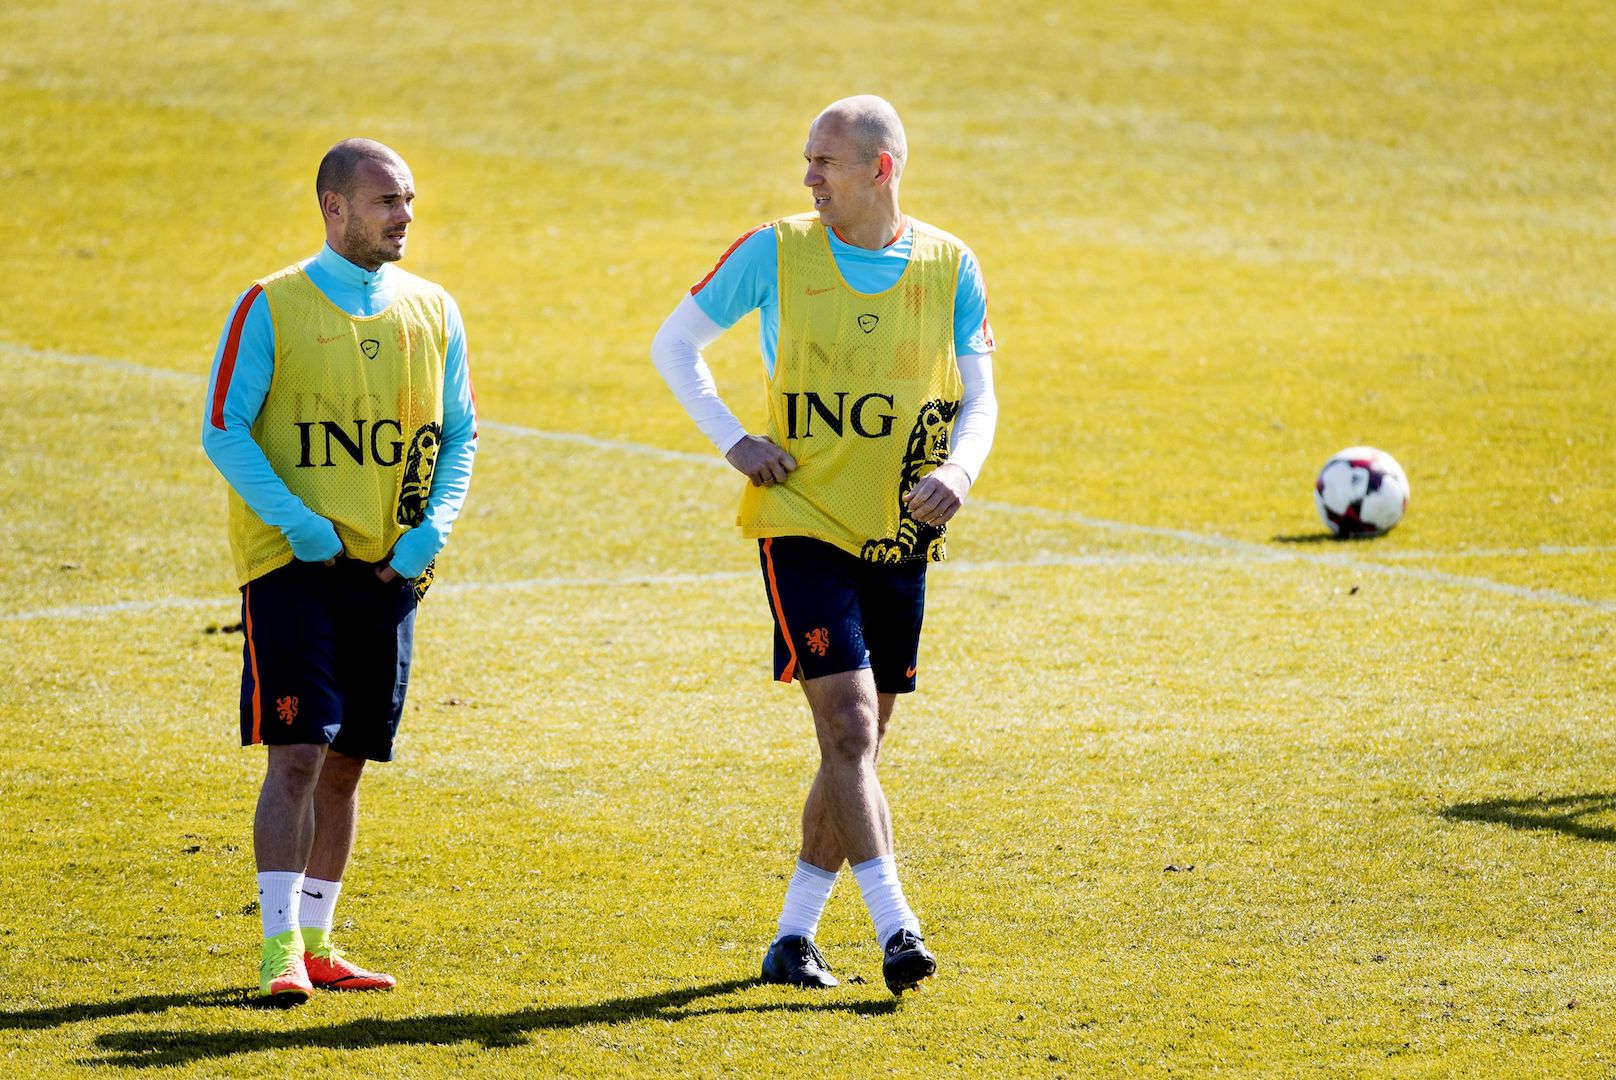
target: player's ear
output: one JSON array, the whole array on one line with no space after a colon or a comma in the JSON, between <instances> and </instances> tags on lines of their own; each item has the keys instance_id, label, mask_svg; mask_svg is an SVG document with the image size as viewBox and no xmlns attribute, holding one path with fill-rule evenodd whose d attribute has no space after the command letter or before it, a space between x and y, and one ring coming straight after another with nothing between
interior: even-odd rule
<instances>
[{"instance_id":1,"label":"player's ear","mask_svg":"<svg viewBox=\"0 0 1616 1080\"><path fill-rule=\"evenodd\" d=\"M327 190L320 195L320 203L323 217L330 219L341 219L345 206L345 201L342 195L334 190Z\"/></svg>"},{"instance_id":2,"label":"player's ear","mask_svg":"<svg viewBox=\"0 0 1616 1080\"><path fill-rule=\"evenodd\" d=\"M895 166L895 161L892 154L887 151L883 151L878 154L876 181L878 185L884 185L891 180Z\"/></svg>"}]
</instances>

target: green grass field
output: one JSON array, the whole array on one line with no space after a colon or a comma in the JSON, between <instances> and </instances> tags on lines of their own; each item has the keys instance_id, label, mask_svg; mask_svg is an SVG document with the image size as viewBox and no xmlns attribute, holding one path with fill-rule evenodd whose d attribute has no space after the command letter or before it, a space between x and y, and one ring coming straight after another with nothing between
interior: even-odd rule
<instances>
[{"instance_id":1,"label":"green grass field","mask_svg":"<svg viewBox=\"0 0 1616 1080\"><path fill-rule=\"evenodd\" d=\"M423 1076L443 1074L1616 1076L1616 15L1604 2L1266 3L599 4L552 10L507 0L403 6L11 0L0 11L0 457L0 1075ZM738 485L655 377L647 345L681 292L747 227L807 208L799 157L809 119L832 98L869 90L893 100L909 127L904 209L967 238L985 266L998 345L999 441L932 585L921 693L902 702L882 758L905 882L943 967L925 993L891 999L855 885L844 875L820 933L844 987L818 997L755 983L795 850L798 808L817 759L801 694L769 683L767 615L753 549L730 528ZM338 932L358 958L400 976L393 996L324 997L289 1013L244 1007L259 948L248 829L263 758L235 744L240 653L220 481L198 447L207 365L233 298L254 278L317 250L313 171L326 146L361 133L402 151L420 190L407 268L447 285L466 313L484 432L471 497L418 624L417 671L396 762L371 773ZM1410 473L1408 520L1372 543L1326 543L1310 502L1312 474L1333 451L1362 442L1389 449ZM754 321L710 353L726 396L754 423L763 413Z\"/></svg>"}]
</instances>

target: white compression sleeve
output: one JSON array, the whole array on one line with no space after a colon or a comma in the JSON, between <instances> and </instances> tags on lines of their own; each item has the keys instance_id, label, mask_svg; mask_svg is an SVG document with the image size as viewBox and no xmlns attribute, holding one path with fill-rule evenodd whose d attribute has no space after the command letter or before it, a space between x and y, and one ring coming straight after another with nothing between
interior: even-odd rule
<instances>
[{"instance_id":1,"label":"white compression sleeve","mask_svg":"<svg viewBox=\"0 0 1616 1080\"><path fill-rule=\"evenodd\" d=\"M725 331L707 316L688 293L663 323L651 345L651 358L657 370L691 418L721 453L725 453L747 435L745 427L719 397L714 380L701 352Z\"/></svg>"},{"instance_id":2,"label":"white compression sleeve","mask_svg":"<svg viewBox=\"0 0 1616 1080\"><path fill-rule=\"evenodd\" d=\"M947 461L963 468L974 484L992 446L998 411L992 380L992 354L963 354L956 359L963 385L963 395L959 413L953 431L952 449Z\"/></svg>"}]
</instances>

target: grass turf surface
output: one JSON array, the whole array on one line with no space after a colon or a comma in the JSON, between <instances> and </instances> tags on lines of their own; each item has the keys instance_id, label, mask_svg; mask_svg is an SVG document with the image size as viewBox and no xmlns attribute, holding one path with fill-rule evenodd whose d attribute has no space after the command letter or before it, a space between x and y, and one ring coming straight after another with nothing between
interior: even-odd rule
<instances>
[{"instance_id":1,"label":"grass turf surface","mask_svg":"<svg viewBox=\"0 0 1616 1080\"><path fill-rule=\"evenodd\" d=\"M0 609L1 682L0 1071L38 1074L169 1066L182 1073L683 1072L1251 1073L1608 1075L1612 1067L1615 786L1609 772L1616 522L1616 241L1610 226L1616 21L1603 5L1434 5L1402 11L1325 4L855 7L607 6L534 15L524 5L441 4L375 29L361 7L22 4L0 14L0 176L4 176L0 532L9 589ZM644 349L677 297L745 227L802 207L797 152L815 109L860 89L888 95L910 128L904 208L970 240L986 268L1001 351L999 443L932 588L920 694L902 702L883 760L907 888L944 965L934 988L894 1004L851 881L841 881L820 936L845 988L811 997L752 983L784 886L813 755L800 695L767 684L767 619L751 550L727 530L736 486L656 381ZM355 132L389 140L410 159L422 195L407 267L451 287L466 313L485 431L472 496L424 612L399 761L371 774L338 932L361 961L399 974L397 995L320 999L287 1014L240 1007L257 958L247 833L261 760L233 745L238 658L219 481L196 448L206 364L234 294L318 245L311 173L326 145ZM1361 441L1385 447L1410 471L1408 522L1375 543L1322 544L1308 484L1330 452ZM762 409L750 319L711 353L727 397L755 422Z\"/></svg>"}]
</instances>

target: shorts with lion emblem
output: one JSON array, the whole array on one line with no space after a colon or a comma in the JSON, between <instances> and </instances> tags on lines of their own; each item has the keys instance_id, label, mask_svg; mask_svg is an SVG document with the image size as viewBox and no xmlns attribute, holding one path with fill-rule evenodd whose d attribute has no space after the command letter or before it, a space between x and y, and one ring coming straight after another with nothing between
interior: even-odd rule
<instances>
[{"instance_id":1,"label":"shorts with lion emblem","mask_svg":"<svg viewBox=\"0 0 1616 1080\"><path fill-rule=\"evenodd\" d=\"M808 537L778 537L759 540L760 559L774 625L774 672L777 680L810 679L869 667L879 693L907 693L915 690L919 642L924 612L927 562L878 563L867 561L832 544Z\"/></svg>"},{"instance_id":2,"label":"shorts with lion emblem","mask_svg":"<svg viewBox=\"0 0 1616 1080\"><path fill-rule=\"evenodd\" d=\"M417 597L413 581L402 578L381 582L372 563L342 558L333 566L295 561L249 582L242 590L244 644L241 701L242 745L324 744L343 755L388 762L404 704L410 670Z\"/></svg>"}]
</instances>

